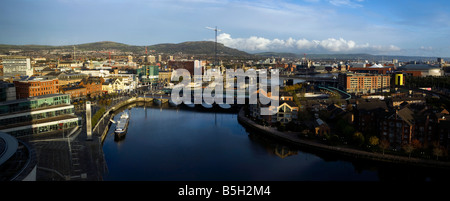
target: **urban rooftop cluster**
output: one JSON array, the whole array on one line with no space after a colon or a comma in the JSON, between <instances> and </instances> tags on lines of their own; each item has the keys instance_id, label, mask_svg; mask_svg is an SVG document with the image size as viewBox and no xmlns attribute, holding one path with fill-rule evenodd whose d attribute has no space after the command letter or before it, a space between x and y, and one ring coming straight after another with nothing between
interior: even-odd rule
<instances>
[{"instance_id":1,"label":"urban rooftop cluster","mask_svg":"<svg viewBox=\"0 0 450 201\"><path fill-rule=\"evenodd\" d=\"M112 102L107 97L128 96L138 96L148 92L169 94L176 82L171 81L172 72L177 69L187 69L193 76L195 68L208 69L215 68L223 76L227 69L279 69L281 81L280 85L279 104L274 115L261 115L259 111L268 104L244 105L245 114L259 124L276 128L281 131L290 131L303 138L315 139L327 144L352 147L375 152L379 151L411 155L428 159L433 155L447 161L450 147L450 80L448 76L450 72L450 65L440 57L435 62L425 61L374 61L362 60L311 59L305 56L299 59L272 57L259 60L247 59L220 59L216 62L211 59L193 59L197 56L179 54L175 55L154 52L138 54L127 52L95 54L68 52L63 53L56 51L51 56L34 53L30 56L22 55L18 52L11 52L7 55L0 55L0 132L6 133L16 138L74 132L85 126L85 101L95 102L94 113ZM263 92L271 97L271 90Z\"/></svg>"}]
</instances>

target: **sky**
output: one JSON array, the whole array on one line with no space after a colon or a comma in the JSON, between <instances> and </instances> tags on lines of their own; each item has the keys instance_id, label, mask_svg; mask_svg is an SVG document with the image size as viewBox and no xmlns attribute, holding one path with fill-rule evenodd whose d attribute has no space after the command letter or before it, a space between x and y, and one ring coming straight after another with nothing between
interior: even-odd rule
<instances>
[{"instance_id":1,"label":"sky","mask_svg":"<svg viewBox=\"0 0 450 201\"><path fill-rule=\"evenodd\" d=\"M217 41L227 46L252 53L272 51L276 52L309 53L360 53L392 55L450 57L450 1L443 0L273 0L109 0L3 0L0 9L0 44L68 45L102 41L111 41L134 45L150 45L162 43L178 43L188 41L215 40L215 32L205 27L219 27Z\"/></svg>"}]
</instances>

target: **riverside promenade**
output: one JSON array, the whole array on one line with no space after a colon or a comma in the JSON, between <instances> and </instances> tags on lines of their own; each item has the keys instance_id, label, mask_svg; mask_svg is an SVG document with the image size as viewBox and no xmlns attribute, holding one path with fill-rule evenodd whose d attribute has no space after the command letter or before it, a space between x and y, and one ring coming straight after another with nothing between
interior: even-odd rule
<instances>
[{"instance_id":1,"label":"riverside promenade","mask_svg":"<svg viewBox=\"0 0 450 201\"><path fill-rule=\"evenodd\" d=\"M430 160L424 159L386 154L376 153L360 150L345 147L333 146L328 145L318 142L311 140L306 140L299 137L300 133L296 132L282 132L273 127L264 126L258 124L252 120L246 117L242 107L238 115L238 121L245 126L256 130L258 134L261 134L273 137L299 146L305 148L326 153L343 156L349 158L370 160L374 161L385 162L408 165L413 165L423 167L435 168L450 169L450 162L446 162L434 160Z\"/></svg>"}]
</instances>

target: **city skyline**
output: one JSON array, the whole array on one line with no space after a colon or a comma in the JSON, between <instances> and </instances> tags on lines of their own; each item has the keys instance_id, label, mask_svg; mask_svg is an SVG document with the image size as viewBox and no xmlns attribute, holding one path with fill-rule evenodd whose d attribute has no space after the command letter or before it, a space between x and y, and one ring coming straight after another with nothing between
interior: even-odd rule
<instances>
[{"instance_id":1,"label":"city skyline","mask_svg":"<svg viewBox=\"0 0 450 201\"><path fill-rule=\"evenodd\" d=\"M226 46L252 53L272 51L277 52L310 53L363 53L393 55L450 57L449 43L450 17L447 12L450 3L445 1L410 1L332 0L274 1L269 0L241 1L228 0L222 1L211 0L129 1L92 1L78 0L74 1L58 0L31 1L20 0L18 1L5 1L0 11L0 44L73 45L101 41L113 41L133 45L150 45L164 43L178 43L188 41L214 40L214 32L204 27L216 26L223 31L218 32L218 41Z\"/></svg>"}]
</instances>

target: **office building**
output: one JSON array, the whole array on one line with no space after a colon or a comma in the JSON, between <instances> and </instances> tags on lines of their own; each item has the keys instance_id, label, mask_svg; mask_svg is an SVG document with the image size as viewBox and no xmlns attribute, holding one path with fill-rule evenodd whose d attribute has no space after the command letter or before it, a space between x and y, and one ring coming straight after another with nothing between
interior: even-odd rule
<instances>
[{"instance_id":1,"label":"office building","mask_svg":"<svg viewBox=\"0 0 450 201\"><path fill-rule=\"evenodd\" d=\"M145 82L147 83L151 82L153 83L158 81L159 77L159 66L153 65L143 65L141 68L137 69L137 74L141 82Z\"/></svg>"},{"instance_id":2,"label":"office building","mask_svg":"<svg viewBox=\"0 0 450 201\"><path fill-rule=\"evenodd\" d=\"M31 65L30 58L15 56L11 56L13 57L7 57L3 58L2 65L3 63L3 76L6 77L27 76L32 76L33 74L33 69Z\"/></svg>"},{"instance_id":3,"label":"office building","mask_svg":"<svg viewBox=\"0 0 450 201\"><path fill-rule=\"evenodd\" d=\"M61 94L49 94L51 95L46 95L10 101L2 102L0 104L0 131L11 135L17 137L32 135L38 135L46 133L68 133L75 128L76 130L81 123L81 118L80 118L74 114L74 106L70 104L70 100L69 95Z\"/></svg>"},{"instance_id":4,"label":"office building","mask_svg":"<svg viewBox=\"0 0 450 201\"><path fill-rule=\"evenodd\" d=\"M16 89L16 95L17 99L21 99L26 98L37 96L53 94L59 93L59 80L56 78L53 79L44 77L29 77L31 78L27 78L13 81L15 85Z\"/></svg>"}]
</instances>

